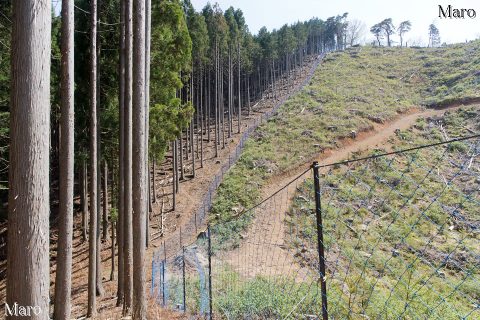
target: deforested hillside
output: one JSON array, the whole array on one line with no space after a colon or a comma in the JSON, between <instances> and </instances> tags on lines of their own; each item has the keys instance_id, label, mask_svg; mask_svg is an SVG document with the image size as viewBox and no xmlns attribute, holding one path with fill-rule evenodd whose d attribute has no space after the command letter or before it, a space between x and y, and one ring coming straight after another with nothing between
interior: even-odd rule
<instances>
[{"instance_id":1,"label":"deforested hillside","mask_svg":"<svg viewBox=\"0 0 480 320\"><path fill-rule=\"evenodd\" d=\"M262 187L269 178L307 163L314 155L325 154L351 143L353 139L380 127L386 126L392 119L398 119L425 108L440 108L463 103L472 103L480 99L480 57L478 53L480 46L480 40L468 43L438 48L392 48L362 47L350 48L344 51L328 54L310 83L300 93L289 99L276 116L257 130L237 164L230 172L219 190L217 199L213 211L216 217L227 218L235 213L230 208L248 208L259 198Z\"/></svg>"}]
</instances>

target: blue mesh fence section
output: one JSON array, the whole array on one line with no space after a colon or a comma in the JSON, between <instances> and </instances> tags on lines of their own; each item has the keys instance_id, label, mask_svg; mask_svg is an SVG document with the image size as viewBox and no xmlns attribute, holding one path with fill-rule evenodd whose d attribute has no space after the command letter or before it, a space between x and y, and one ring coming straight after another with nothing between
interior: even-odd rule
<instances>
[{"instance_id":1,"label":"blue mesh fence section","mask_svg":"<svg viewBox=\"0 0 480 320\"><path fill-rule=\"evenodd\" d=\"M195 246L191 248L191 256L193 257L193 261L198 275L198 286L199 294L198 309L200 315L205 315L208 311L208 298L209 298L207 282L205 269L208 268L208 264L206 267L204 262L202 263L199 258L199 253L197 252L198 248ZM205 257L202 254L201 257ZM195 306L193 310L196 310Z\"/></svg>"},{"instance_id":2,"label":"blue mesh fence section","mask_svg":"<svg viewBox=\"0 0 480 320\"><path fill-rule=\"evenodd\" d=\"M162 288L161 286L162 292L162 304L165 308L166 307L168 306L169 296L169 288L167 278L167 265L165 260L164 259L161 263L161 269L162 271L161 276L161 280Z\"/></svg>"}]
</instances>

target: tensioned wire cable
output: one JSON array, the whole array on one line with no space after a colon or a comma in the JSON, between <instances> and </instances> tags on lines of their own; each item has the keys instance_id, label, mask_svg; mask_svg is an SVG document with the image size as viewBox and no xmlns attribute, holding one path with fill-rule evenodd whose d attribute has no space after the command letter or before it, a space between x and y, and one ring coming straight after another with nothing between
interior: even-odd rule
<instances>
[{"instance_id":1,"label":"tensioned wire cable","mask_svg":"<svg viewBox=\"0 0 480 320\"><path fill-rule=\"evenodd\" d=\"M480 134L477 134L469 136L461 137L453 139L446 141L430 144L404 149L399 150L385 153L377 154L365 157L354 159L347 160L338 162L321 165L318 165L319 168L324 168L334 166L343 165L351 163L364 161L366 160L380 158L385 157L391 155L395 155L402 154L407 152L412 151L429 148L437 146L445 145L450 144L455 142L459 142L473 139L480 138Z\"/></svg>"},{"instance_id":2,"label":"tensioned wire cable","mask_svg":"<svg viewBox=\"0 0 480 320\"><path fill-rule=\"evenodd\" d=\"M405 169L402 170L402 172L397 172L400 175L404 174L408 169L410 167L411 167L412 162L415 163L416 157L414 156L409 156L411 157ZM393 188L391 189L394 189L389 191L389 195L384 198L385 202L386 201L394 194L398 196L402 196L398 193L398 191ZM467 275L462 282L458 283L453 289L454 289L447 297L457 290L462 284L469 276L470 275ZM387 300L384 304L385 308L388 304L388 299L389 299L393 296L397 296L397 292L393 289L391 293ZM261 239L263 240L258 243L255 243L255 245L261 246L265 244L271 243L273 241L265 241L265 239ZM418 192L419 189L422 189L421 186L422 182L418 183L416 180L412 182L417 186L416 190L418 190L414 192ZM400 277L397 283L394 287L394 288L399 285L397 284L401 284L405 285L405 283L402 278L401 274ZM388 265L388 261L391 259L387 259L387 261L384 261L384 269L390 271L391 273L391 271ZM277 211L277 207L278 205L275 199L271 199L270 202L273 201L275 205L273 207L274 207L274 211ZM400 178L400 183L405 180L410 180L412 179L408 176L404 176L401 180ZM412 267L415 263L415 261L413 262L407 263L407 270ZM375 180L376 184L380 183L382 179L378 176ZM262 201L264 202L263 207L271 207L266 201ZM234 284L230 284L231 287L232 285L235 289L235 291L237 291L236 287L238 286L238 282ZM445 300L445 296L439 295L442 301L443 301L448 304L449 303L443 300ZM435 165L429 170L431 174L436 167L436 165ZM369 193L373 192L376 188L370 188ZM418 220L411 228L412 232L414 229L415 224L418 224ZM351 173L349 169L346 173L348 175L352 175L352 171ZM434 312L435 308L431 308L430 306L426 307ZM460 240L457 246L457 247L452 250L452 252L456 250L456 248L461 244ZM433 290L429 284L425 282L424 286L425 285L429 287ZM309 295L307 290L307 294L304 295L302 299L306 299L304 298ZM354 174L353 177L358 178L359 174ZM261 256L265 254L265 251L262 250ZM229 279L229 281L237 281L234 279ZM290 291L290 293L298 292L296 289L294 292ZM419 150L419 148L413 148L411 149ZM272 245L279 245L276 243L272 243ZM372 289L376 288L373 284ZM407 309L406 309L402 311L405 313ZM387 170L385 170L381 172L387 172ZM441 196L437 195L437 199ZM222 293L218 290L218 294ZM442 157L437 158L442 160ZM402 205L401 208L402 208L406 206ZM395 173L394 167L392 171L394 171ZM465 202L468 199L464 199ZM408 236L408 234L404 237L404 238ZM216 288L214 292L217 292ZM424 300L421 298L420 296L420 300ZM228 313L228 310L224 311ZM474 313L474 310L470 311ZM398 217L398 212L396 216ZM425 305L425 302L422 303ZM419 186L421 187L419 188L417 187ZM403 198L407 198L409 197L405 197ZM245 267L249 267L247 266L245 265ZM360 239L358 240L361 240L361 236ZM433 238L429 239L432 240ZM365 167L364 170L366 170ZM376 247L375 245L374 248Z\"/></svg>"},{"instance_id":3,"label":"tensioned wire cable","mask_svg":"<svg viewBox=\"0 0 480 320\"><path fill-rule=\"evenodd\" d=\"M442 142L444 143L439 143L426 146L417 147L415 148L410 148L406 150L418 150L426 147L430 147L432 146L444 144L449 143L447 142ZM449 142L457 141L466 140L467 138L463 138L461 139L455 139ZM401 152L399 151L392 153L388 153L391 154L397 154ZM377 156L373 156L375 157L369 157L370 159L377 158L379 157ZM269 199L264 199L266 200L261 203L263 203ZM468 137L469 140L470 139L474 137L472 137ZM377 179L377 183L379 180L381 179ZM274 193L277 194L278 192ZM257 205L258 206L261 204ZM403 152L405 152L404 150Z\"/></svg>"}]
</instances>

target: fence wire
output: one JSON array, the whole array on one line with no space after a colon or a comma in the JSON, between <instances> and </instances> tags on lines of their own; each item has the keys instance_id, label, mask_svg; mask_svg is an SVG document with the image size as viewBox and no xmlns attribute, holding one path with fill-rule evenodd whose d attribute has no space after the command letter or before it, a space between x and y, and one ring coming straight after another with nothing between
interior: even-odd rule
<instances>
[{"instance_id":1,"label":"fence wire","mask_svg":"<svg viewBox=\"0 0 480 320\"><path fill-rule=\"evenodd\" d=\"M330 319L476 319L480 317L480 159L480 138L476 136L442 143L363 158L340 163L318 166L320 209L315 203L314 177L308 170L256 206L244 212L235 219L214 225L198 233L194 242L186 246L177 241L174 253L165 246L156 253L152 262L152 295L160 305L200 317L224 319L326 319L324 311ZM317 208L321 210L325 274L320 273ZM327 310L322 310L322 281L326 284Z\"/></svg>"}]
</instances>

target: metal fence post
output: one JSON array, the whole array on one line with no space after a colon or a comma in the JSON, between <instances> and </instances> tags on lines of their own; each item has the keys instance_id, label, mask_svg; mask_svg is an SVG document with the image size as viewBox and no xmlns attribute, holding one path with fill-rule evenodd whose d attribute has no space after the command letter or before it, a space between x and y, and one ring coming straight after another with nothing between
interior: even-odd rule
<instances>
[{"instance_id":1,"label":"metal fence post","mask_svg":"<svg viewBox=\"0 0 480 320\"><path fill-rule=\"evenodd\" d=\"M166 303L165 288L165 272L167 259L166 258L166 248L165 241L163 242L164 248L164 258L162 272L162 298L163 306L166 307Z\"/></svg>"},{"instance_id":2,"label":"metal fence post","mask_svg":"<svg viewBox=\"0 0 480 320\"><path fill-rule=\"evenodd\" d=\"M197 211L196 209L194 218L195 220L195 233L197 234L198 233L197 228Z\"/></svg>"},{"instance_id":3,"label":"metal fence post","mask_svg":"<svg viewBox=\"0 0 480 320\"><path fill-rule=\"evenodd\" d=\"M212 320L213 318L213 309L212 304L213 306L212 291L212 269L211 258L212 254L211 245L211 231L210 226L209 224L207 229L208 231L208 255L209 275L208 273L209 281L209 311L210 309L209 315L209 319Z\"/></svg>"},{"instance_id":4,"label":"metal fence post","mask_svg":"<svg viewBox=\"0 0 480 320\"><path fill-rule=\"evenodd\" d=\"M318 244L319 264L319 268L321 284L322 302L322 320L328 320L327 297L326 281L325 264L324 252L323 231L322 215L321 202L321 195L319 173L319 167L318 162L313 162L312 166L314 175L315 202L316 211L317 233Z\"/></svg>"},{"instance_id":5,"label":"metal fence post","mask_svg":"<svg viewBox=\"0 0 480 320\"><path fill-rule=\"evenodd\" d=\"M185 265L185 248L183 245L182 252L182 265L183 283L183 311L186 312L186 284Z\"/></svg>"},{"instance_id":6,"label":"metal fence post","mask_svg":"<svg viewBox=\"0 0 480 320\"><path fill-rule=\"evenodd\" d=\"M156 254L154 254L152 258L152 262L151 281L151 294L152 298L154 296L155 286L155 282L156 264Z\"/></svg>"}]
</instances>

